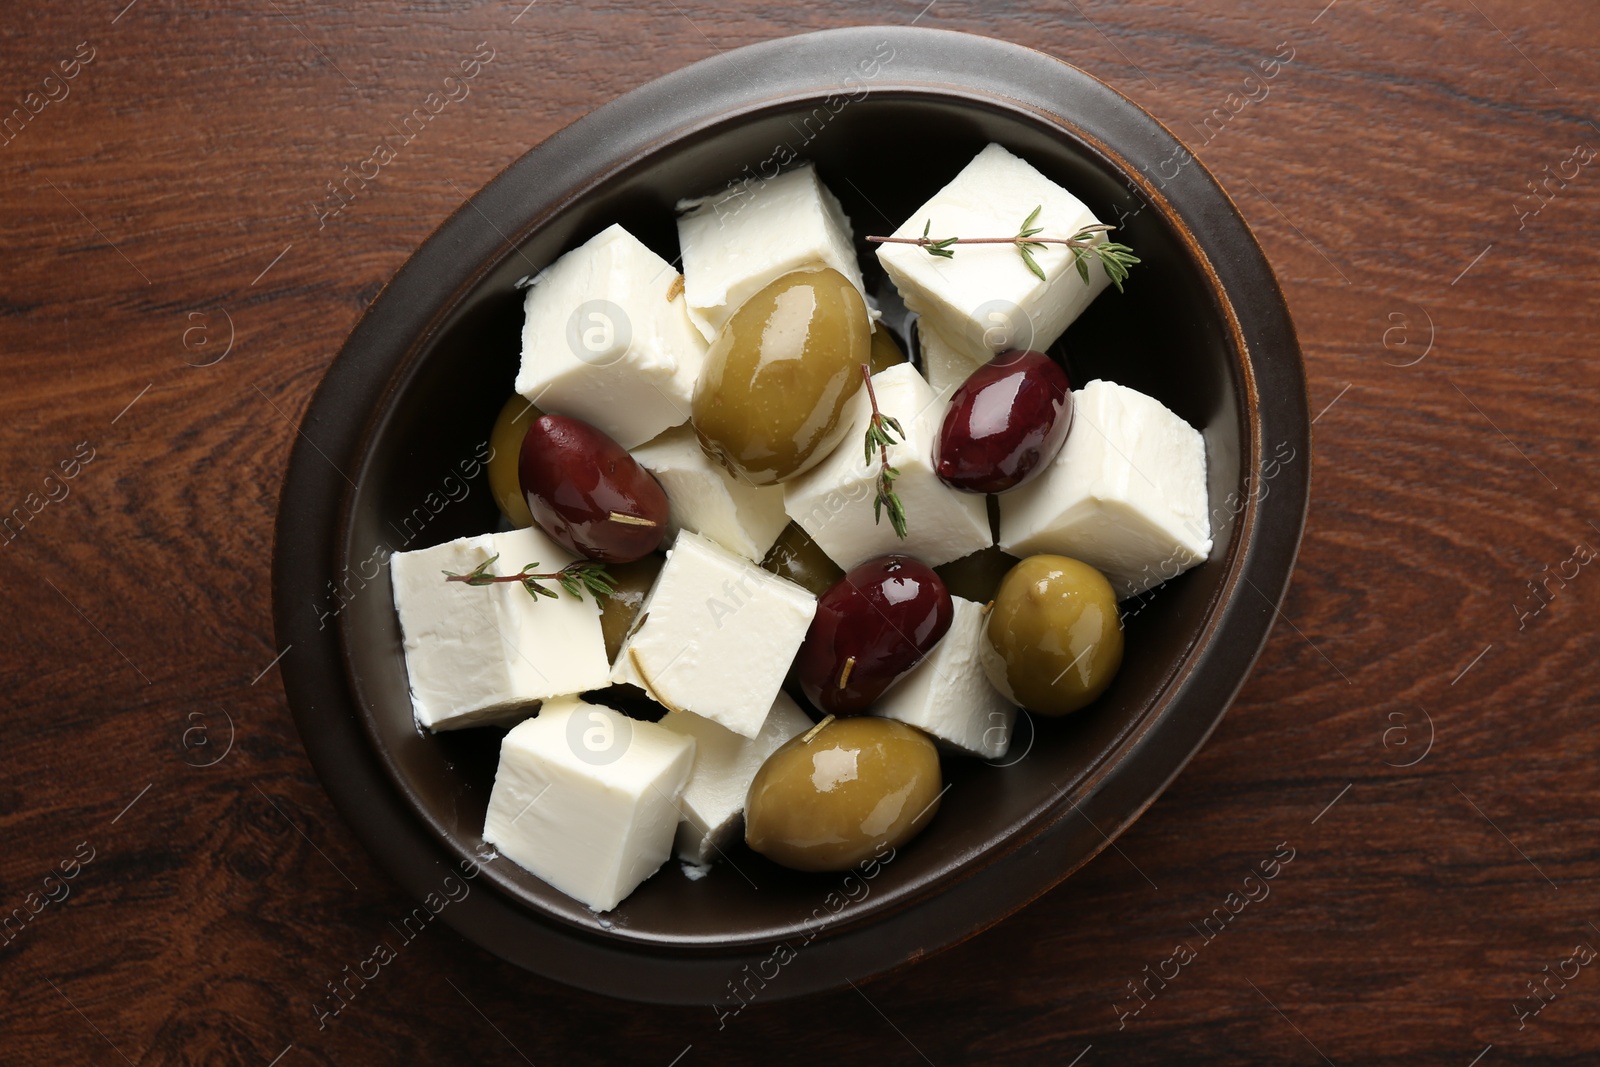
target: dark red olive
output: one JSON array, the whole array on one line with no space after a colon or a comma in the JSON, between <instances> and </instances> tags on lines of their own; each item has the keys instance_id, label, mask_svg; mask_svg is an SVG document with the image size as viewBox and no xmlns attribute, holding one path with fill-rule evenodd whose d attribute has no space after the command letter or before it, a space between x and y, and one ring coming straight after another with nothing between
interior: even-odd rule
<instances>
[{"instance_id":1,"label":"dark red olive","mask_svg":"<svg viewBox=\"0 0 1600 1067\"><path fill-rule=\"evenodd\" d=\"M534 522L558 543L583 556L608 563L627 563L656 550L667 532L669 507L666 495L653 476L612 438L585 422L562 416L544 415L533 421L525 436L519 459L519 480Z\"/></svg>"},{"instance_id":2,"label":"dark red olive","mask_svg":"<svg viewBox=\"0 0 1600 1067\"><path fill-rule=\"evenodd\" d=\"M865 712L893 683L919 663L946 633L953 618L953 604L944 583L930 567L908 556L887 555L858 565L819 598L816 613L795 662L795 674L806 696L824 712L842 716Z\"/></svg>"},{"instance_id":3,"label":"dark red olive","mask_svg":"<svg viewBox=\"0 0 1600 1067\"><path fill-rule=\"evenodd\" d=\"M1069 381L1063 369L1042 352L1015 350L998 355L972 373L953 395L943 421L935 452L937 476L954 489L977 493L1001 493L1023 484L1045 468L1064 444L1072 420L1073 406Z\"/></svg>"}]
</instances>

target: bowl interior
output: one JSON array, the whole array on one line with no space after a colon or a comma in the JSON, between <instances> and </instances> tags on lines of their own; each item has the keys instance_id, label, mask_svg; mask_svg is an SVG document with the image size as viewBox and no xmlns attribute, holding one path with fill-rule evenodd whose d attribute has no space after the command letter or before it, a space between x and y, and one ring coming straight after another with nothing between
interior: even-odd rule
<instances>
[{"instance_id":1,"label":"bowl interior","mask_svg":"<svg viewBox=\"0 0 1600 1067\"><path fill-rule=\"evenodd\" d=\"M1211 275L1174 219L1133 191L1126 175L1096 147L1021 107L968 92L885 89L817 121L824 100L785 101L734 114L667 143L597 182L524 234L462 292L452 311L418 345L376 413L348 507L340 571L374 592L349 596L338 618L349 672L373 741L397 786L437 836L462 857L483 860L482 826L503 731L489 727L429 736L414 725L384 556L498 528L500 520L481 469L488 430L510 392L520 353L521 295L516 284L607 225L619 222L670 262L678 259L673 203L718 189L786 146L817 166L851 218L863 267L873 280L882 277L861 235L891 232L991 140L999 142L1084 199L1141 257L1124 295L1109 290L1073 325L1059 346L1075 387L1102 376L1155 396L1205 435L1215 545L1210 560L1130 606L1124 666L1110 690L1090 709L1064 720L1022 721L1005 767L960 757L944 761L951 788L934 822L881 873L871 897L851 910L852 925L936 891L945 875L1016 847L1080 796L1129 733L1148 721L1220 600L1239 519L1219 504L1233 492L1246 497L1242 456L1251 455L1244 361ZM739 846L701 880L691 880L673 860L612 912L599 917L501 857L485 863L486 879L538 912L601 937L678 947L768 944L799 932L840 876L796 874Z\"/></svg>"}]
</instances>

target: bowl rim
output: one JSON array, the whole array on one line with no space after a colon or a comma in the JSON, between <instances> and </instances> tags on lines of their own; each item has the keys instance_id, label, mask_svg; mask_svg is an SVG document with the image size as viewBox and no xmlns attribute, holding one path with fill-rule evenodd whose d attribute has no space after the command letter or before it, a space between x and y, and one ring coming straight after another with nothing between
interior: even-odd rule
<instances>
[{"instance_id":1,"label":"bowl rim","mask_svg":"<svg viewBox=\"0 0 1600 1067\"><path fill-rule=\"evenodd\" d=\"M482 279L574 201L648 157L661 144L839 91L849 61L880 40L894 47L895 68L869 92L950 100L1016 113L1079 143L1138 186L1206 274L1242 372L1240 469L1259 470L1264 440L1281 438L1304 450L1304 462L1285 467L1268 500L1250 494L1228 550L1228 565L1202 626L1151 702L1101 759L1021 831L892 909L845 909L773 997L790 996L876 974L972 935L1026 905L1104 849L1157 798L1215 728L1264 644L1293 569L1309 496L1309 401L1294 327L1266 259L1231 200L1198 161L1188 156L1175 178L1159 182L1110 145L1106 126L1130 127L1151 160L1187 151L1156 119L1094 77L1042 52L990 38L918 27L852 27L782 38L723 53L654 80L591 112L517 159L434 230L379 292L330 366L303 418L281 494L274 557L274 602L279 646L300 646L306 654L282 661L284 687L308 754L338 809L376 859L410 892L422 897L463 850L408 799L372 742L347 658L343 625L312 631L300 607L344 561L355 486L339 472L370 459L369 443L443 323ZM575 926L500 892L482 892L445 912L446 921L472 940L525 967L595 992L676 1003L704 1001L743 966L768 958L770 939L735 936L710 943L643 942ZM1258 400L1267 386L1282 400L1265 411ZM528 188L554 188L528 210ZM1216 264L1206 247L1226 248L1230 262ZM520 223L508 233L495 223L511 217Z\"/></svg>"}]
</instances>

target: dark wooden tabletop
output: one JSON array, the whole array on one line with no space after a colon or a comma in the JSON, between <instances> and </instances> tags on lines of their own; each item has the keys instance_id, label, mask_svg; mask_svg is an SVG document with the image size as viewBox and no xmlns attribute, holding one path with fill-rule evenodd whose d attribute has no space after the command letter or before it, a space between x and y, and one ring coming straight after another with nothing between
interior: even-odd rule
<instances>
[{"instance_id":1,"label":"dark wooden tabletop","mask_svg":"<svg viewBox=\"0 0 1600 1067\"><path fill-rule=\"evenodd\" d=\"M5 610L0 876L1 948L0 1061L19 1064L805 1064L1595 1064L1600 1047L1600 699L1597 434L1600 228L1599 8L1583 0L903 2L739 5L708 0L356 4L37 1L6 6L0 38L0 342L3 346L0 572ZM914 22L1014 39L1079 64L1133 98L1184 138L1236 199L1281 279L1304 343L1317 440L1309 525L1284 613L1236 705L1194 762L1116 847L999 927L882 981L793 1003L756 1003L720 1028L713 1009L639 1006L581 993L523 973L438 924L404 947L337 1017L317 1017L327 989L411 906L338 818L302 751L277 674L268 579L276 501L300 414L365 305L426 235L499 169L554 131L629 88L723 49L829 25ZM494 62L341 214L318 219L326 188L485 41ZM1211 941L1198 925L1275 852L1293 861ZM1272 56L1284 64L1270 83L1246 78Z\"/></svg>"}]
</instances>

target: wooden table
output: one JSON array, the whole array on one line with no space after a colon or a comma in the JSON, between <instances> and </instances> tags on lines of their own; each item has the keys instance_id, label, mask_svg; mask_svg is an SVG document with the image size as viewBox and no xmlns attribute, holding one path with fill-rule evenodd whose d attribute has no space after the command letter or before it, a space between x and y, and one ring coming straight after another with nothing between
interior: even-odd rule
<instances>
[{"instance_id":1,"label":"wooden table","mask_svg":"<svg viewBox=\"0 0 1600 1067\"><path fill-rule=\"evenodd\" d=\"M0 159L4 386L0 569L6 599L3 907L29 916L4 928L0 1058L9 1063L640 1063L1441 1064L1592 1064L1600 1049L1600 880L1599 575L1584 565L1597 547L1595 309L1597 7L1575 0L1045 2L768 5L567 3L215 4L73 0L6 12ZM835 24L911 21L1020 40L1077 63L1126 93L1183 136L1235 197L1280 275L1304 341L1318 436L1309 525L1284 615L1234 709L1189 769L1113 850L998 928L884 981L803 1002L754 1005L720 1029L712 1009L649 1008L582 994L517 971L438 924L410 944L337 1016L318 1022L317 1001L411 906L335 814L302 752L276 674L268 580L277 489L307 399L361 311L413 248L462 200L528 147L616 94L721 49ZM495 53L470 88L338 215L318 219L326 190L483 42ZM1275 850L1294 859L1213 941L1199 925ZM1275 54L1285 66L1264 88L1250 68Z\"/></svg>"}]
</instances>

